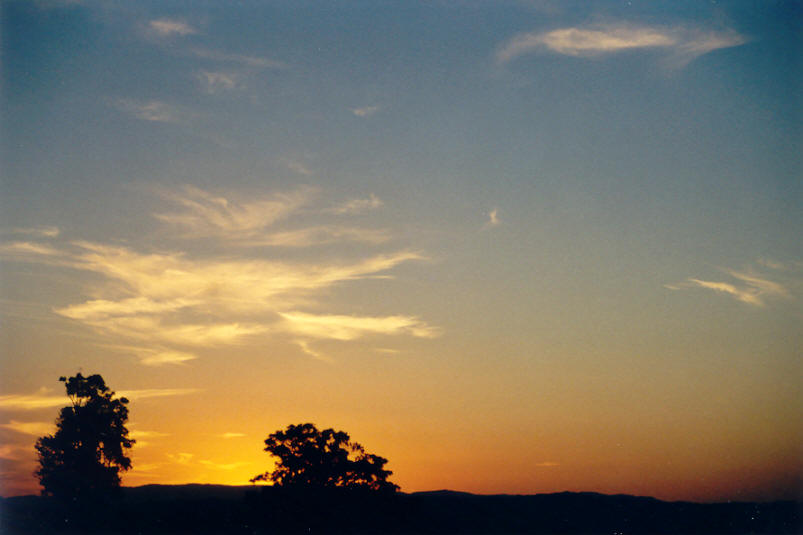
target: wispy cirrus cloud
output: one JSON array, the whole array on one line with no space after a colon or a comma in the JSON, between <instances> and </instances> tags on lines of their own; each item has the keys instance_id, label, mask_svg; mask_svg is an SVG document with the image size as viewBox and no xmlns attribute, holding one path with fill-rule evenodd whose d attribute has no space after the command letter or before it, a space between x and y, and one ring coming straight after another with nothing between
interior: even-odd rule
<instances>
[{"instance_id":1,"label":"wispy cirrus cloud","mask_svg":"<svg viewBox=\"0 0 803 535\"><path fill-rule=\"evenodd\" d=\"M390 240L390 233L383 229L368 229L352 227L328 226L314 227L282 232L273 233L261 238L257 238L243 242L244 245L257 246L305 247L348 241L366 243L376 245Z\"/></svg>"},{"instance_id":2,"label":"wispy cirrus cloud","mask_svg":"<svg viewBox=\"0 0 803 535\"><path fill-rule=\"evenodd\" d=\"M143 296L115 300L102 299L92 300L81 304L71 305L57 310L60 315L73 319L84 321L92 321L115 317L128 316L142 314L156 314L174 311L190 306L198 301L183 299L178 299L163 301L156 301Z\"/></svg>"},{"instance_id":3,"label":"wispy cirrus cloud","mask_svg":"<svg viewBox=\"0 0 803 535\"><path fill-rule=\"evenodd\" d=\"M136 342L129 351L147 365L157 365L183 363L195 358L195 354L184 348L214 346L241 343L253 336L288 332L284 325L291 323L290 332L319 338L326 324L332 325L335 339L353 339L361 333L406 333L421 337L428 329L420 320L406 316L393 316L385 318L355 318L343 316L313 316L298 312L282 317L282 310L303 303L316 292L341 283L380 276L401 263L423 259L420 254L407 251L373 256L349 263L293 264L267 260L191 260L181 254L159 253L142 254L128 248L84 242L74 242L75 251L62 251L65 264L74 269L101 274L107 282L94 290L105 297L54 308L56 314L82 323L109 337ZM55 400L30 399L29 404L58 405L64 400L60 397ZM233 318L223 323L218 317ZM26 400L16 399L17 404L24 404Z\"/></svg>"},{"instance_id":4,"label":"wispy cirrus cloud","mask_svg":"<svg viewBox=\"0 0 803 535\"><path fill-rule=\"evenodd\" d=\"M165 198L184 208L181 212L154 214L157 218L167 223L181 227L195 235L218 236L229 236L235 233L242 238L252 236L291 214L310 202L317 190L310 187L302 187L287 193L278 193L266 198L239 202L192 187L187 185L181 194L164 194Z\"/></svg>"},{"instance_id":5,"label":"wispy cirrus cloud","mask_svg":"<svg viewBox=\"0 0 803 535\"><path fill-rule=\"evenodd\" d=\"M294 264L270 260L230 259L193 260L180 253L139 253L129 248L84 242L74 242L80 249L72 258L72 268L99 273L112 283L105 291L123 295L115 299L96 299L58 309L59 313L73 319L89 321L134 315L146 315L150 316L190 307L217 306L222 310L250 312L265 310L267 302L289 303L297 301L292 296L328 287L337 283L371 277L407 261L424 259L420 254L408 251L376 255L355 262Z\"/></svg>"},{"instance_id":6,"label":"wispy cirrus cloud","mask_svg":"<svg viewBox=\"0 0 803 535\"><path fill-rule=\"evenodd\" d=\"M743 45L748 39L734 30L706 30L684 26L663 27L659 26L647 26L624 23L594 25L583 27L567 27L548 31L523 33L515 36L503 44L495 55L498 63L507 63L521 56L538 51L546 51L569 56L593 58L630 50L649 49L663 50L670 53L674 64L681 66L704 54L720 49Z\"/></svg>"},{"instance_id":7,"label":"wispy cirrus cloud","mask_svg":"<svg viewBox=\"0 0 803 535\"><path fill-rule=\"evenodd\" d=\"M182 36L197 34L199 31L184 20L167 18L161 18L149 21L147 25L148 30L161 37L168 37L177 35Z\"/></svg>"},{"instance_id":8,"label":"wispy cirrus cloud","mask_svg":"<svg viewBox=\"0 0 803 535\"><path fill-rule=\"evenodd\" d=\"M217 435L221 438L228 439L237 438L241 438L246 436L246 434L237 432L226 432L219 435Z\"/></svg>"},{"instance_id":9,"label":"wispy cirrus cloud","mask_svg":"<svg viewBox=\"0 0 803 535\"><path fill-rule=\"evenodd\" d=\"M59 236L61 232L59 228L54 226L42 226L38 227L31 227L23 228L17 227L2 232L5 234L15 234L30 235L42 238L54 238Z\"/></svg>"},{"instance_id":10,"label":"wispy cirrus cloud","mask_svg":"<svg viewBox=\"0 0 803 535\"><path fill-rule=\"evenodd\" d=\"M313 348L308 340L302 339L298 339L293 342L302 350L300 351L312 357L313 359L328 363L332 363L335 361L331 357L318 350Z\"/></svg>"},{"instance_id":11,"label":"wispy cirrus cloud","mask_svg":"<svg viewBox=\"0 0 803 535\"><path fill-rule=\"evenodd\" d=\"M32 422L23 422L12 419L9 423L4 424L0 424L0 428L8 429L25 435L42 436L53 432L55 428L55 424L52 422L40 422L36 421Z\"/></svg>"},{"instance_id":12,"label":"wispy cirrus cloud","mask_svg":"<svg viewBox=\"0 0 803 535\"><path fill-rule=\"evenodd\" d=\"M343 241L379 244L390 240L390 234L387 230L333 225L324 225L274 232L269 232L270 227L297 214L302 210L315 211L310 205L319 192L316 188L304 186L292 191L244 201L238 201L188 186L178 193L161 193L165 199L181 207L180 211L158 213L154 216L164 222L183 229L188 237L214 237L225 238L227 244L254 247L270 246L291 247L306 247ZM352 215L383 207L383 201L373 193L366 198L357 198L323 210L323 214ZM304 166L297 171L304 174L309 173ZM286 164L295 169L295 161Z\"/></svg>"},{"instance_id":13,"label":"wispy cirrus cloud","mask_svg":"<svg viewBox=\"0 0 803 535\"><path fill-rule=\"evenodd\" d=\"M117 353L132 355L138 358L140 363L147 366L157 367L165 365L182 365L189 361L197 359L198 356L185 350L178 350L160 346L153 339L138 341L142 345L131 344L109 343L98 343L99 346ZM145 345L146 342L151 345Z\"/></svg>"},{"instance_id":14,"label":"wispy cirrus cloud","mask_svg":"<svg viewBox=\"0 0 803 535\"><path fill-rule=\"evenodd\" d=\"M145 121L167 123L178 123L185 122L190 116L185 112L172 105L159 100L139 101L131 99L122 98L112 102L116 108L137 118Z\"/></svg>"},{"instance_id":15,"label":"wispy cirrus cloud","mask_svg":"<svg viewBox=\"0 0 803 535\"><path fill-rule=\"evenodd\" d=\"M180 209L155 215L171 229L179 229L178 239L215 238L211 245L224 249L223 254L190 255L180 250L144 252L131 247L76 240L56 247L35 242L14 242L0 246L0 255L15 261L46 263L99 276L87 288L88 299L51 308L56 315L79 323L94 331L98 345L135 357L145 366L184 365L196 359L202 349L255 343L259 340L282 337L316 358L327 359L308 345L308 339L353 340L370 334L383 335L434 336L438 331L414 315L396 314L378 317L324 314L319 297L333 287L361 280L391 278L389 271L401 264L426 259L418 252L403 250L381 254L361 254L349 260L318 258L305 254L304 260L282 261L266 257L258 247L308 248L317 245L347 242L376 246L391 239L387 230L328 225L273 232L272 226L302 210L320 218L332 211L308 205L316 190L305 187L286 193L237 201L189 186L180 192L163 195ZM356 213L382 204L373 194L368 199L356 199L338 207L337 213ZM63 401L30 400L30 404L58 405ZM331 248L321 248L320 254L332 255Z\"/></svg>"},{"instance_id":16,"label":"wispy cirrus cloud","mask_svg":"<svg viewBox=\"0 0 803 535\"><path fill-rule=\"evenodd\" d=\"M195 354L189 353L185 351L143 348L137 353L140 358L140 363L147 366L162 366L168 364L179 365L198 358Z\"/></svg>"},{"instance_id":17,"label":"wispy cirrus cloud","mask_svg":"<svg viewBox=\"0 0 803 535\"><path fill-rule=\"evenodd\" d=\"M8 394L10 395L0 395L0 409L33 410L65 406L70 402L65 396L27 395Z\"/></svg>"},{"instance_id":18,"label":"wispy cirrus cloud","mask_svg":"<svg viewBox=\"0 0 803 535\"><path fill-rule=\"evenodd\" d=\"M197 393L201 391L200 389L192 388L166 388L162 389L148 389L122 390L117 392L117 397L125 397L132 401L153 398L169 397L187 395Z\"/></svg>"},{"instance_id":19,"label":"wispy cirrus cloud","mask_svg":"<svg viewBox=\"0 0 803 535\"><path fill-rule=\"evenodd\" d=\"M232 63L248 67L264 69L265 68L284 68L285 64L282 62L262 57L229 53L203 48L192 48L190 53L199 58L217 62Z\"/></svg>"},{"instance_id":20,"label":"wispy cirrus cloud","mask_svg":"<svg viewBox=\"0 0 803 535\"><path fill-rule=\"evenodd\" d=\"M372 193L371 193L368 198L359 198L350 200L335 206L329 209L329 212L339 215L346 215L357 214L383 207L384 203L379 197Z\"/></svg>"},{"instance_id":21,"label":"wispy cirrus cloud","mask_svg":"<svg viewBox=\"0 0 803 535\"><path fill-rule=\"evenodd\" d=\"M429 326L418 318L413 316L379 316L319 315L293 311L279 313L283 320L282 328L296 334L314 338L331 339L344 341L353 340L372 334L394 335L407 334L417 337L433 338L439 335L438 330Z\"/></svg>"},{"instance_id":22,"label":"wispy cirrus cloud","mask_svg":"<svg viewBox=\"0 0 803 535\"><path fill-rule=\"evenodd\" d=\"M242 342L245 338L268 331L268 327L255 323L225 322L171 323L169 318L159 315L151 316L135 315L133 316L120 316L91 319L83 319L82 322L106 334L124 337L142 342L149 341L195 347L217 346ZM149 354L140 349L131 352L138 356L143 364L154 366L166 364L180 364L197 357L185 351L166 350L155 350ZM59 314L69 318L69 311L54 309Z\"/></svg>"},{"instance_id":23,"label":"wispy cirrus cloud","mask_svg":"<svg viewBox=\"0 0 803 535\"><path fill-rule=\"evenodd\" d=\"M27 394L9 394L0 396L0 409L13 410L34 410L66 406L70 403L69 399L63 395ZM170 389L145 389L117 391L116 397L125 397L131 401L152 398L176 396L189 394L199 392L199 389L187 388L174 388Z\"/></svg>"},{"instance_id":24,"label":"wispy cirrus cloud","mask_svg":"<svg viewBox=\"0 0 803 535\"><path fill-rule=\"evenodd\" d=\"M697 287L710 290L719 293L729 295L739 301L751 305L761 307L765 306L769 300L778 299L791 299L792 295L788 287L781 283L770 279L765 275L756 274L751 270L741 271L729 269L721 270L732 278L728 281L705 280L691 277L682 282L675 284L668 284L664 287L673 290L679 290Z\"/></svg>"},{"instance_id":25,"label":"wispy cirrus cloud","mask_svg":"<svg viewBox=\"0 0 803 535\"><path fill-rule=\"evenodd\" d=\"M15 256L19 257L30 256L61 256L62 252L55 248L49 245L35 242L25 241L17 241L0 244L0 253L9 256Z\"/></svg>"}]
</instances>

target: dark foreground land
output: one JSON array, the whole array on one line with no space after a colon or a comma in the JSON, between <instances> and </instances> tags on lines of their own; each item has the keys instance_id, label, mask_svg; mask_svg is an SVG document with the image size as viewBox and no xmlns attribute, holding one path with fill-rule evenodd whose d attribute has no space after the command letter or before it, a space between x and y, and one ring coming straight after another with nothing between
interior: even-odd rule
<instances>
[{"instance_id":1,"label":"dark foreground land","mask_svg":"<svg viewBox=\"0 0 803 535\"><path fill-rule=\"evenodd\" d=\"M802 533L801 502L699 504L684 502L664 502L653 498L587 493L566 493L520 496L505 495L485 496L445 491L424 493L379 495L351 491L295 492L263 487L237 487L210 485L149 486L122 489L119 496L98 502L66 504L35 496L8 498L0 501L0 534L49 533L116 533L123 534L224 533L247 534L290 533L504 534L521 533L544 534L664 534L727 534Z\"/></svg>"}]
</instances>

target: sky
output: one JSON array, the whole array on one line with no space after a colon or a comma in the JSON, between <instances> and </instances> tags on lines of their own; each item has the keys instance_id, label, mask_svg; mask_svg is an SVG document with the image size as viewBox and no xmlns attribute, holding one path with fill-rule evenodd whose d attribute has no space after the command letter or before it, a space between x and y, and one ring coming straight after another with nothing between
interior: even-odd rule
<instances>
[{"instance_id":1,"label":"sky","mask_svg":"<svg viewBox=\"0 0 803 535\"><path fill-rule=\"evenodd\" d=\"M272 432L302 421L346 431L370 452L384 456L403 492L446 489L488 494L587 491L648 495L672 501L768 500L800 497L803 490L803 328L803 219L801 181L802 3L769 1L589 2L213 2L6 0L1 7L0 191L0 495L37 493L35 440L54 431L58 409L68 403L59 376L100 373L115 392L129 398L133 469L123 476L123 485L195 483L242 484L273 466L262 441Z\"/></svg>"}]
</instances>

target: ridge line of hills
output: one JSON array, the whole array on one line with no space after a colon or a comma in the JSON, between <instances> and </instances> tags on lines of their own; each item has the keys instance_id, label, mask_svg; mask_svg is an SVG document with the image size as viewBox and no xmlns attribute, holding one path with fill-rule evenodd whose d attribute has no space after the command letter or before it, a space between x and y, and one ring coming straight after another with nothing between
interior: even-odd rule
<instances>
[{"instance_id":1,"label":"ridge line of hills","mask_svg":"<svg viewBox=\"0 0 803 535\"><path fill-rule=\"evenodd\" d=\"M697 505L742 504L799 503L803 506L803 500L778 500L764 501L742 500L731 500L712 502L697 502L689 500L667 500L645 495L634 495L622 493L608 494L592 491L561 491L545 493L522 494L518 493L504 493L484 494L446 489L408 492L399 491L399 494L405 496L471 498L520 498L543 497L599 497L623 499L645 500L669 504L692 504ZM253 492L271 488L271 485L232 485L208 483L163 484L153 483L144 485L130 486L122 486L121 490L124 497L128 498L141 496L149 494L175 494L184 497L207 498L215 498L240 497L235 495L239 493ZM40 495L28 494L8 497L0 496L0 500L39 499Z\"/></svg>"},{"instance_id":2,"label":"ridge line of hills","mask_svg":"<svg viewBox=\"0 0 803 535\"><path fill-rule=\"evenodd\" d=\"M803 501L697 503L680 501L670 502L647 496L609 495L593 492L565 492L526 495L506 494L484 495L447 490L392 494L357 492L342 489L326 490L285 489L262 485L237 486L193 483L181 485L152 484L134 487L122 487L120 499L107 501L102 505L64 503L34 495L0 498L0 534L82 533L126 534L171 533L236 533L249 534L300 533L485 534L567 534L621 533L650 535L687 533L700 534L786 534L803 533Z\"/></svg>"}]
</instances>

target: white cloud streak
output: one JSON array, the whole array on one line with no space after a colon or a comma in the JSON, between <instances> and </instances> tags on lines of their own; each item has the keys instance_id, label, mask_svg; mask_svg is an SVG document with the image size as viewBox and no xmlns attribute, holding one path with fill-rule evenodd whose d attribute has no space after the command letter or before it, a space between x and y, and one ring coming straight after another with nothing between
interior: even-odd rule
<instances>
[{"instance_id":1,"label":"white cloud streak","mask_svg":"<svg viewBox=\"0 0 803 535\"><path fill-rule=\"evenodd\" d=\"M31 235L42 238L54 238L59 236L61 231L58 227L52 226L40 226L42 227L22 228L13 228L4 233Z\"/></svg>"},{"instance_id":2,"label":"white cloud streak","mask_svg":"<svg viewBox=\"0 0 803 535\"><path fill-rule=\"evenodd\" d=\"M200 389L192 388L170 388L166 389L150 389L124 390L117 392L117 397L125 397L131 401L153 398L170 397L183 395L187 395L200 392Z\"/></svg>"},{"instance_id":3,"label":"white cloud streak","mask_svg":"<svg viewBox=\"0 0 803 535\"><path fill-rule=\"evenodd\" d=\"M4 395L0 396L0 409L25 410L33 410L65 406L69 404L69 399L63 396L24 395L18 395L13 394L9 395Z\"/></svg>"},{"instance_id":4,"label":"white cloud streak","mask_svg":"<svg viewBox=\"0 0 803 535\"><path fill-rule=\"evenodd\" d=\"M67 406L70 402L66 396L60 396L36 394L29 395L12 394L0 396L0 409L9 410L34 410ZM199 391L198 389L188 388L174 388L172 389L145 389L120 391L116 393L116 398L125 397L131 401L159 397L166 397L191 394Z\"/></svg>"},{"instance_id":5,"label":"white cloud streak","mask_svg":"<svg viewBox=\"0 0 803 535\"><path fill-rule=\"evenodd\" d=\"M782 284L768 279L766 277L757 275L749 271L738 271L728 269L724 271L736 281L713 281L696 278L689 278L681 283L672 285L665 285L666 289L679 290L692 287L698 287L729 295L741 302L751 305L761 307L765 306L770 299L791 299L792 295L788 288Z\"/></svg>"},{"instance_id":6,"label":"white cloud streak","mask_svg":"<svg viewBox=\"0 0 803 535\"><path fill-rule=\"evenodd\" d=\"M163 18L149 21L148 28L153 32L161 37L169 37L174 35L183 36L199 33L197 32L199 31L184 21L176 19Z\"/></svg>"},{"instance_id":7,"label":"white cloud streak","mask_svg":"<svg viewBox=\"0 0 803 535\"><path fill-rule=\"evenodd\" d=\"M42 436L53 432L55 428L55 424L52 422L23 422L12 420L6 424L0 424L0 427L14 431L23 434L37 436Z\"/></svg>"},{"instance_id":8,"label":"white cloud streak","mask_svg":"<svg viewBox=\"0 0 803 535\"><path fill-rule=\"evenodd\" d=\"M335 315L317 315L300 312L283 312L279 314L284 320L283 328L293 333L309 337L323 339L331 339L345 341L357 339L370 334L379 334L388 335L409 334L416 337L432 338L438 336L438 331L414 316L386 316L382 317Z\"/></svg>"},{"instance_id":9,"label":"white cloud streak","mask_svg":"<svg viewBox=\"0 0 803 535\"><path fill-rule=\"evenodd\" d=\"M371 193L368 198L360 199L360 198L347 201L330 209L329 211L334 214L341 215L349 215L362 213L367 211L374 210L383 206L384 202L378 197L375 194Z\"/></svg>"},{"instance_id":10,"label":"white cloud streak","mask_svg":"<svg viewBox=\"0 0 803 535\"><path fill-rule=\"evenodd\" d=\"M758 276L748 272L742 272L728 269L728 273L735 278L744 282L747 286L755 291L758 295L785 298L790 297L789 291L782 284Z\"/></svg>"},{"instance_id":11,"label":"white cloud streak","mask_svg":"<svg viewBox=\"0 0 803 535\"><path fill-rule=\"evenodd\" d=\"M79 320L105 319L142 313L167 312L185 307L209 305L230 310L263 311L270 301L285 295L321 289L340 282L362 279L390 269L403 262L422 259L422 255L407 251L375 256L355 262L343 264L290 264L266 260L191 260L178 253L141 254L127 248L83 242L75 243L85 251L75 256L73 267L102 274L114 283L111 291L135 294L132 298L124 297L113 302L109 299L93 300L59 309L59 314Z\"/></svg>"},{"instance_id":12,"label":"white cloud streak","mask_svg":"<svg viewBox=\"0 0 803 535\"><path fill-rule=\"evenodd\" d=\"M110 349L114 351L136 356L143 365L156 367L166 365L182 365L189 361L199 358L195 354L159 346L158 344L150 347L144 347L140 345L130 345L111 343L100 343L99 346ZM148 339L147 342L153 343L153 340Z\"/></svg>"},{"instance_id":13,"label":"white cloud streak","mask_svg":"<svg viewBox=\"0 0 803 535\"><path fill-rule=\"evenodd\" d=\"M170 350L156 350L144 349L140 354L140 361L143 365L150 366L161 366L167 364L179 365L198 358L196 355L182 351Z\"/></svg>"},{"instance_id":14,"label":"white cloud streak","mask_svg":"<svg viewBox=\"0 0 803 535\"><path fill-rule=\"evenodd\" d=\"M62 252L49 245L33 242L21 241L0 244L0 254L9 257L44 256L62 256Z\"/></svg>"},{"instance_id":15,"label":"white cloud streak","mask_svg":"<svg viewBox=\"0 0 803 535\"><path fill-rule=\"evenodd\" d=\"M745 37L732 30L717 31L692 28L682 26L670 27L659 27L641 26L621 23L586 27L574 27L562 28L544 32L533 32L516 35L501 46L497 53L496 58L499 63L507 63L523 55L529 54L540 50L570 56L592 58L630 50L647 49L660 49L672 53L672 62L681 66L704 54L720 49L738 46L748 41Z\"/></svg>"}]
</instances>

